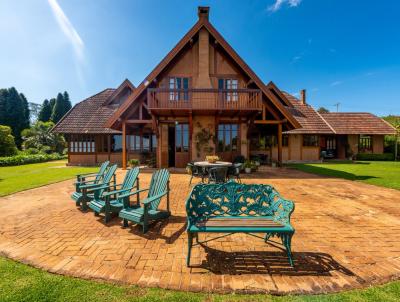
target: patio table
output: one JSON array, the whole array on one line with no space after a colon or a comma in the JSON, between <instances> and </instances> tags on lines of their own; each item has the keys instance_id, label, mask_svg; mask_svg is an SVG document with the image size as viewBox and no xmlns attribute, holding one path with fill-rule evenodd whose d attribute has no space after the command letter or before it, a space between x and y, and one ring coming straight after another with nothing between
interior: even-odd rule
<instances>
[{"instance_id":1,"label":"patio table","mask_svg":"<svg viewBox=\"0 0 400 302\"><path fill-rule=\"evenodd\" d=\"M197 161L199 162L194 162L193 164L198 167L201 167L203 171L203 175L208 178L209 176L209 169L215 167L223 167L230 168L228 167L232 166L232 162L218 161L214 162L216 163L211 163L207 161Z\"/></svg>"}]
</instances>

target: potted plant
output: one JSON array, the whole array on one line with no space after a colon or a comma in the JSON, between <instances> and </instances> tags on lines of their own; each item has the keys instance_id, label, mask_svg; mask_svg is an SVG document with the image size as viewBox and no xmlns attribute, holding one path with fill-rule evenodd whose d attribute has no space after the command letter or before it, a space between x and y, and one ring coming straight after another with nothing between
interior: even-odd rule
<instances>
[{"instance_id":1,"label":"potted plant","mask_svg":"<svg viewBox=\"0 0 400 302\"><path fill-rule=\"evenodd\" d=\"M243 166L246 174L250 174L252 170L252 164L250 160L248 159L247 159L244 164Z\"/></svg>"},{"instance_id":2,"label":"potted plant","mask_svg":"<svg viewBox=\"0 0 400 302\"><path fill-rule=\"evenodd\" d=\"M257 161L253 160L251 162L251 170L252 172L256 172L258 169Z\"/></svg>"},{"instance_id":3,"label":"potted plant","mask_svg":"<svg viewBox=\"0 0 400 302\"><path fill-rule=\"evenodd\" d=\"M206 161L208 161L210 163L216 163L219 159L219 157L215 155L207 155L206 157Z\"/></svg>"},{"instance_id":4,"label":"potted plant","mask_svg":"<svg viewBox=\"0 0 400 302\"><path fill-rule=\"evenodd\" d=\"M131 168L136 167L140 165L140 160L138 159L130 159L128 162L128 163Z\"/></svg>"}]
</instances>

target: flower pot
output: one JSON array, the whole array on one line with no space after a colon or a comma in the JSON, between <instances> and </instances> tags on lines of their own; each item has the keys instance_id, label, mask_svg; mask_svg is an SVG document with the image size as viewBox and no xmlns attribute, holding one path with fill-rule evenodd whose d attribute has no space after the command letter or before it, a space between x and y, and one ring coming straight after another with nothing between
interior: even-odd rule
<instances>
[{"instance_id":1,"label":"flower pot","mask_svg":"<svg viewBox=\"0 0 400 302\"><path fill-rule=\"evenodd\" d=\"M251 172L251 168L245 168L245 173L250 174Z\"/></svg>"}]
</instances>

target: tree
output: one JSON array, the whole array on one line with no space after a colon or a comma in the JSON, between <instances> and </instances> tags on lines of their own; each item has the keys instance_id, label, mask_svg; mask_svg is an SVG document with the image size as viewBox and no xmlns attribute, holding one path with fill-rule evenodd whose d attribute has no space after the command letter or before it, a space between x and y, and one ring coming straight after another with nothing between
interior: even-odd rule
<instances>
[{"instance_id":1,"label":"tree","mask_svg":"<svg viewBox=\"0 0 400 302\"><path fill-rule=\"evenodd\" d=\"M54 106L56 102L56 98L51 98L49 102L52 110L53 110Z\"/></svg>"},{"instance_id":2,"label":"tree","mask_svg":"<svg viewBox=\"0 0 400 302\"><path fill-rule=\"evenodd\" d=\"M20 97L22 102L24 117L23 124L22 122L21 128L24 129L29 128L30 126L30 112L28 100L26 98L23 93L20 93Z\"/></svg>"},{"instance_id":3,"label":"tree","mask_svg":"<svg viewBox=\"0 0 400 302\"><path fill-rule=\"evenodd\" d=\"M0 156L9 156L14 155L17 153L17 149L15 143L14 138L11 133L11 127L7 126L0 125Z\"/></svg>"},{"instance_id":4,"label":"tree","mask_svg":"<svg viewBox=\"0 0 400 302\"><path fill-rule=\"evenodd\" d=\"M54 123L56 123L72 108L71 103L69 99L69 96L67 92L64 92L64 94L58 93L53 109L51 119Z\"/></svg>"},{"instance_id":5,"label":"tree","mask_svg":"<svg viewBox=\"0 0 400 302\"><path fill-rule=\"evenodd\" d=\"M23 130L22 135L24 140L23 147L25 150L34 148L41 152L45 152L50 153L55 152L62 153L66 146L66 142L63 136L59 134L51 132L51 130L54 126L54 123L50 121L46 122L39 121L30 128Z\"/></svg>"},{"instance_id":6,"label":"tree","mask_svg":"<svg viewBox=\"0 0 400 302\"><path fill-rule=\"evenodd\" d=\"M52 108L49 101L46 99L45 99L42 105L38 115L38 121L46 122L50 121L50 120L52 113Z\"/></svg>"},{"instance_id":7,"label":"tree","mask_svg":"<svg viewBox=\"0 0 400 302\"><path fill-rule=\"evenodd\" d=\"M22 95L19 94L17 90L13 87L7 89L2 89L0 93L0 124L9 126L15 139L17 146L21 146L21 131L29 125L29 117L27 121L26 117L29 116L29 111L26 98Z\"/></svg>"},{"instance_id":8,"label":"tree","mask_svg":"<svg viewBox=\"0 0 400 302\"><path fill-rule=\"evenodd\" d=\"M39 104L31 102L29 102L30 118L30 120L31 124L35 123L38 119L39 113L41 109L42 106ZM50 113L51 115L51 110Z\"/></svg>"},{"instance_id":9,"label":"tree","mask_svg":"<svg viewBox=\"0 0 400 302\"><path fill-rule=\"evenodd\" d=\"M329 113L330 111L324 107L319 107L317 111L319 112L317 113Z\"/></svg>"}]
</instances>

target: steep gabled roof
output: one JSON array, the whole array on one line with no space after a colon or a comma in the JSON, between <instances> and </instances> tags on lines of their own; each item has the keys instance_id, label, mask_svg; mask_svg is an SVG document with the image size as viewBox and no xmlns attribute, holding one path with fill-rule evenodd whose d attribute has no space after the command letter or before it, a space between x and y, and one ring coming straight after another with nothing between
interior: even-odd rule
<instances>
[{"instance_id":1,"label":"steep gabled roof","mask_svg":"<svg viewBox=\"0 0 400 302\"><path fill-rule=\"evenodd\" d=\"M387 135L396 133L395 128L388 123L382 119L370 113L354 112L335 112L331 113L327 113L321 114L324 119L328 122L337 134L352 134Z\"/></svg>"},{"instance_id":2,"label":"steep gabled roof","mask_svg":"<svg viewBox=\"0 0 400 302\"><path fill-rule=\"evenodd\" d=\"M106 127L113 127L121 116L140 95L144 92L148 85L156 79L156 78L180 52L184 47L203 27L215 38L218 43L231 57L238 65L254 82L258 87L272 102L295 129L301 126L291 114L287 108L282 104L253 71L236 52L215 28L211 24L206 18L200 18L194 25L176 45L154 69L150 73L140 85L135 90L129 97L125 103L116 111L106 124Z\"/></svg>"},{"instance_id":3,"label":"steep gabled roof","mask_svg":"<svg viewBox=\"0 0 400 302\"><path fill-rule=\"evenodd\" d=\"M301 128L296 129L285 132L285 133L290 134L333 134L335 133L331 126L327 123L323 117L310 105L304 104L298 99L292 95L285 92L283 93L292 105L292 107L287 107L287 108L298 122L301 126Z\"/></svg>"},{"instance_id":4,"label":"steep gabled roof","mask_svg":"<svg viewBox=\"0 0 400 302\"><path fill-rule=\"evenodd\" d=\"M125 79L120 85L117 89L115 89L113 93L107 99L104 103L104 105L108 105L109 104L126 88L130 89L133 92L135 90L135 86L127 79Z\"/></svg>"},{"instance_id":5,"label":"steep gabled roof","mask_svg":"<svg viewBox=\"0 0 400 302\"><path fill-rule=\"evenodd\" d=\"M106 89L76 104L54 127L52 131L57 133L74 134L104 134L121 133L115 130L103 127L105 123L112 115L116 109L108 106L103 106L104 102L112 95L115 89Z\"/></svg>"}]
</instances>

